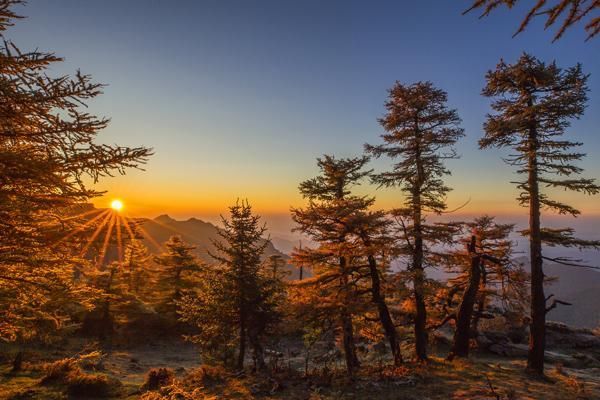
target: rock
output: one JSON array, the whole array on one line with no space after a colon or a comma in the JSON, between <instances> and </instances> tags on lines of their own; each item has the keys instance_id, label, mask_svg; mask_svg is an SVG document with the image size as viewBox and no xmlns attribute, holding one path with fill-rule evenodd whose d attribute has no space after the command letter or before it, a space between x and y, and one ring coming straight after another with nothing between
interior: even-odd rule
<instances>
[{"instance_id":1,"label":"rock","mask_svg":"<svg viewBox=\"0 0 600 400\"><path fill-rule=\"evenodd\" d=\"M587 368L596 368L600 367L600 360L599 360L592 356L588 354L582 353L575 353L572 357L579 361L581 363Z\"/></svg>"},{"instance_id":2,"label":"rock","mask_svg":"<svg viewBox=\"0 0 600 400\"><path fill-rule=\"evenodd\" d=\"M527 356L528 351L528 347L522 344L500 343L495 343L488 347L489 351L496 354L511 357L522 357Z\"/></svg>"},{"instance_id":3,"label":"rock","mask_svg":"<svg viewBox=\"0 0 600 400\"><path fill-rule=\"evenodd\" d=\"M495 343L486 336L481 334L477 336L476 341L478 345L479 348L483 349L487 349L492 345Z\"/></svg>"}]
</instances>

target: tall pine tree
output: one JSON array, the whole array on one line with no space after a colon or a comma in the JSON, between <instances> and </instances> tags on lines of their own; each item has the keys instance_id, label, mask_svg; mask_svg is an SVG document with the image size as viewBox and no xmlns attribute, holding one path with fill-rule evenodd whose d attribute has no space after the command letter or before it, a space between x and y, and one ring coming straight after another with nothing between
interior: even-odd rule
<instances>
[{"instance_id":1,"label":"tall pine tree","mask_svg":"<svg viewBox=\"0 0 600 400\"><path fill-rule=\"evenodd\" d=\"M445 197L450 190L440 178L450 173L443 164L442 160L456 157L452 147L463 134L463 129L459 128L460 119L456 111L446 107L447 93L434 87L431 82L419 82L408 86L397 81L389 92L389 98L386 104L387 113L379 122L387 132L381 136L385 144L377 145L365 145L366 151L376 157L387 156L396 161L391 170L374 175L373 182L383 187L399 187L405 197L404 206L393 212L403 223L400 241L405 244L405 250L410 258L408 268L411 273L415 306L414 329L416 354L418 359L423 360L427 359L427 312L425 302L425 274L424 269L428 264L428 246L441 239L440 235L445 235L446 228L439 225L426 224L425 217L428 212L439 213L446 209Z\"/></svg>"},{"instance_id":2,"label":"tall pine tree","mask_svg":"<svg viewBox=\"0 0 600 400\"><path fill-rule=\"evenodd\" d=\"M554 63L547 64L528 54L523 54L514 65L501 61L494 70L487 73L483 95L494 99L492 106L495 113L488 115L484 125L485 135L480 141L480 148L497 147L508 147L516 152L507 162L516 167L519 174L525 175L524 179L516 183L520 191L519 204L529 209L529 229L523 233L529 237L531 265L531 322L528 369L543 375L544 359L546 314L549 310L544 293L544 280L542 244L576 247L599 246L600 242L580 240L573 237L573 230L569 228L559 229L541 228L541 210L546 209L561 214L576 216L581 213L576 208L551 198L552 189L561 189L593 195L599 192L600 188L593 180L577 177L583 170L574 164L585 155L575 149L582 144L562 138L570 124L571 119L578 118L583 114L587 97L587 76L582 71L581 65L563 70ZM549 190L542 191L543 186Z\"/></svg>"}]
</instances>

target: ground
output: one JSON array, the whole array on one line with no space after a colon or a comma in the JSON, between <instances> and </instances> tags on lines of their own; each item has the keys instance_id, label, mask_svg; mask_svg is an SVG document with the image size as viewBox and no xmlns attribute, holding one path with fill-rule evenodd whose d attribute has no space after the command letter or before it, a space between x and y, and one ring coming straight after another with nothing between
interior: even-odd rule
<instances>
[{"instance_id":1,"label":"ground","mask_svg":"<svg viewBox=\"0 0 600 400\"><path fill-rule=\"evenodd\" d=\"M187 375L199 366L199 356L193 346L180 341L172 341L138 346L127 350L112 348L101 361L87 365L86 372L92 374L105 374L122 383L114 387L109 399L136 399L142 395L140 388L144 381L146 372L151 368L165 367L173 369L177 377L177 389L190 397L172 397L184 399L214 399L227 398L250 399L397 399L401 400L458 399L524 400L529 399L560 400L575 399L600 399L600 368L574 369L549 365L546 379L533 379L524 372L525 360L486 355L477 355L469 360L448 362L440 357L432 357L430 363L422 365L411 363L397 369L365 365L360 375L351 380L343 372L332 369L318 369L308 378L297 372L291 373L285 369L271 376L237 375L221 372L217 379L200 381ZM41 367L44 362L73 356L75 347L82 343L72 343L58 348L39 350L28 352L24 372L11 374L9 360L5 359L0 368L0 399L54 399L83 398L66 394L65 388L60 385L43 385L39 383L45 373ZM202 390L191 392L199 386L203 386ZM162 394L168 394L170 390L163 390Z\"/></svg>"}]
</instances>

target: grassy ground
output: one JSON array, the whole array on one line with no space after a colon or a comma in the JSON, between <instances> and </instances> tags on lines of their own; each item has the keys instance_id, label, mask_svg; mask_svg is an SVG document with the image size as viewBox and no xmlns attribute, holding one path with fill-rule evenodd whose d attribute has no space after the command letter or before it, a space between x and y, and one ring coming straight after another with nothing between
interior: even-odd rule
<instances>
[{"instance_id":1,"label":"grassy ground","mask_svg":"<svg viewBox=\"0 0 600 400\"><path fill-rule=\"evenodd\" d=\"M495 357L477 356L470 360L449 362L434 357L428 365L407 364L399 369L381 368L365 366L358 376L351 381L341 372L319 370L308 377L287 371L283 371L270 377L247 374L242 376L219 372L209 380L205 375L198 380L193 374L185 378L198 364L198 355L191 346L178 342L135 347L131 350L113 349L102 361L85 368L88 374L106 375L122 383L111 388L110 399L135 399L141 396L139 389L149 368L171 367L179 378L170 393L181 392L180 399L224 399L228 398L247 399L397 399L401 400L454 399L488 399L492 400L527 399L561 400L576 399L600 399L600 369L575 370L548 365L548 378L544 380L532 379L524 373L524 361ZM84 398L67 394L65 387L58 384L40 384L45 373L41 366L44 361L57 359L74 355L66 348L49 352L33 352L28 355L28 362L23 372L11 375L9 363L0 365L0 399L53 399ZM146 395L150 398L160 398L156 395ZM163 394L168 394L169 390L163 390Z\"/></svg>"}]
</instances>

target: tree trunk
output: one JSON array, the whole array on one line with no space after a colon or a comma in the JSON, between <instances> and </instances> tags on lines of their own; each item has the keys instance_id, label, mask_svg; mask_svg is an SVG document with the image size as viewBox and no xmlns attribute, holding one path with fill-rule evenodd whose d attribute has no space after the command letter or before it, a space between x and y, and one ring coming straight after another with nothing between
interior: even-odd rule
<instances>
[{"instance_id":1,"label":"tree trunk","mask_svg":"<svg viewBox=\"0 0 600 400\"><path fill-rule=\"evenodd\" d=\"M348 278L346 268L346 257L340 257L339 262L341 273L341 281L343 292L345 296L345 303L341 310L341 320L343 341L343 345L347 371L350 376L354 375L355 370L359 368L360 364L356 352L353 328L352 317L348 307L348 302L351 300L348 292Z\"/></svg>"},{"instance_id":2,"label":"tree trunk","mask_svg":"<svg viewBox=\"0 0 600 400\"><path fill-rule=\"evenodd\" d=\"M530 128L529 136L528 173L529 205L530 250L531 266L531 318L529 348L527 367L530 371L543 376L544 370L545 330L546 308L546 301L544 291L544 280L541 237L540 208L540 203L538 181L537 148L537 134L535 124Z\"/></svg>"},{"instance_id":3,"label":"tree trunk","mask_svg":"<svg viewBox=\"0 0 600 400\"><path fill-rule=\"evenodd\" d=\"M472 320L471 329L472 335L477 336L479 331L479 322L481 318L481 314L484 312L487 298L486 292L487 286L487 272L483 260L480 260L481 264L481 280L479 293L479 298L476 312L475 312Z\"/></svg>"},{"instance_id":4,"label":"tree trunk","mask_svg":"<svg viewBox=\"0 0 600 400\"><path fill-rule=\"evenodd\" d=\"M346 365L348 373L351 377L358 368L359 368L360 364L358 358L356 354L356 350L354 340L352 319L347 310L343 310L341 317L342 328L343 338L343 345Z\"/></svg>"},{"instance_id":5,"label":"tree trunk","mask_svg":"<svg viewBox=\"0 0 600 400\"><path fill-rule=\"evenodd\" d=\"M481 263L481 257L475 253L474 245L476 237L472 237L470 250L471 262L469 277L469 281L466 287L461 300L456 317L456 328L452 347L448 359L452 359L456 357L468 357L471 334L471 321L479 287L481 274L480 261Z\"/></svg>"},{"instance_id":6,"label":"tree trunk","mask_svg":"<svg viewBox=\"0 0 600 400\"><path fill-rule=\"evenodd\" d=\"M376 261L374 256L370 254L368 257L372 287L371 285L372 301L377 305L380 321L386 337L389 343L394 360L394 365L398 366L403 362L396 330L389 312L384 295L381 291L379 273L377 267Z\"/></svg>"},{"instance_id":7,"label":"tree trunk","mask_svg":"<svg viewBox=\"0 0 600 400\"><path fill-rule=\"evenodd\" d=\"M420 145L420 131L418 118L415 118L415 128L417 144L415 158L417 173L417 179L412 188L412 199L414 234L414 247L412 264L413 282L413 286L416 310L414 323L415 345L416 355L417 359L423 361L427 360L427 347L428 337L426 328L427 316L427 312L425 302L424 287L425 275L423 263L424 263L424 250L422 222L422 213L421 190L425 179L425 175L422 163Z\"/></svg>"},{"instance_id":8,"label":"tree trunk","mask_svg":"<svg viewBox=\"0 0 600 400\"><path fill-rule=\"evenodd\" d=\"M266 368L266 364L264 358L264 351L262 346L257 336L255 335L250 335L249 340L252 347L255 366L256 371L264 371Z\"/></svg>"},{"instance_id":9,"label":"tree trunk","mask_svg":"<svg viewBox=\"0 0 600 400\"><path fill-rule=\"evenodd\" d=\"M424 283L425 277L423 265L423 241L421 236L420 211L418 213L418 220L414 220L415 230L415 250L413 256L412 272L413 276L413 289L414 293L416 310L414 324L415 345L416 355L417 359L422 361L427 360L427 342L428 340L426 328L427 314L424 296Z\"/></svg>"},{"instance_id":10,"label":"tree trunk","mask_svg":"<svg viewBox=\"0 0 600 400\"><path fill-rule=\"evenodd\" d=\"M14 359L13 358L11 373L16 373L21 371L22 369L24 353L23 350L20 349L17 353Z\"/></svg>"},{"instance_id":11,"label":"tree trunk","mask_svg":"<svg viewBox=\"0 0 600 400\"><path fill-rule=\"evenodd\" d=\"M245 316L243 312L241 312L240 315L239 338L239 350L236 368L239 370L243 370L244 365L245 353L246 337Z\"/></svg>"}]
</instances>

